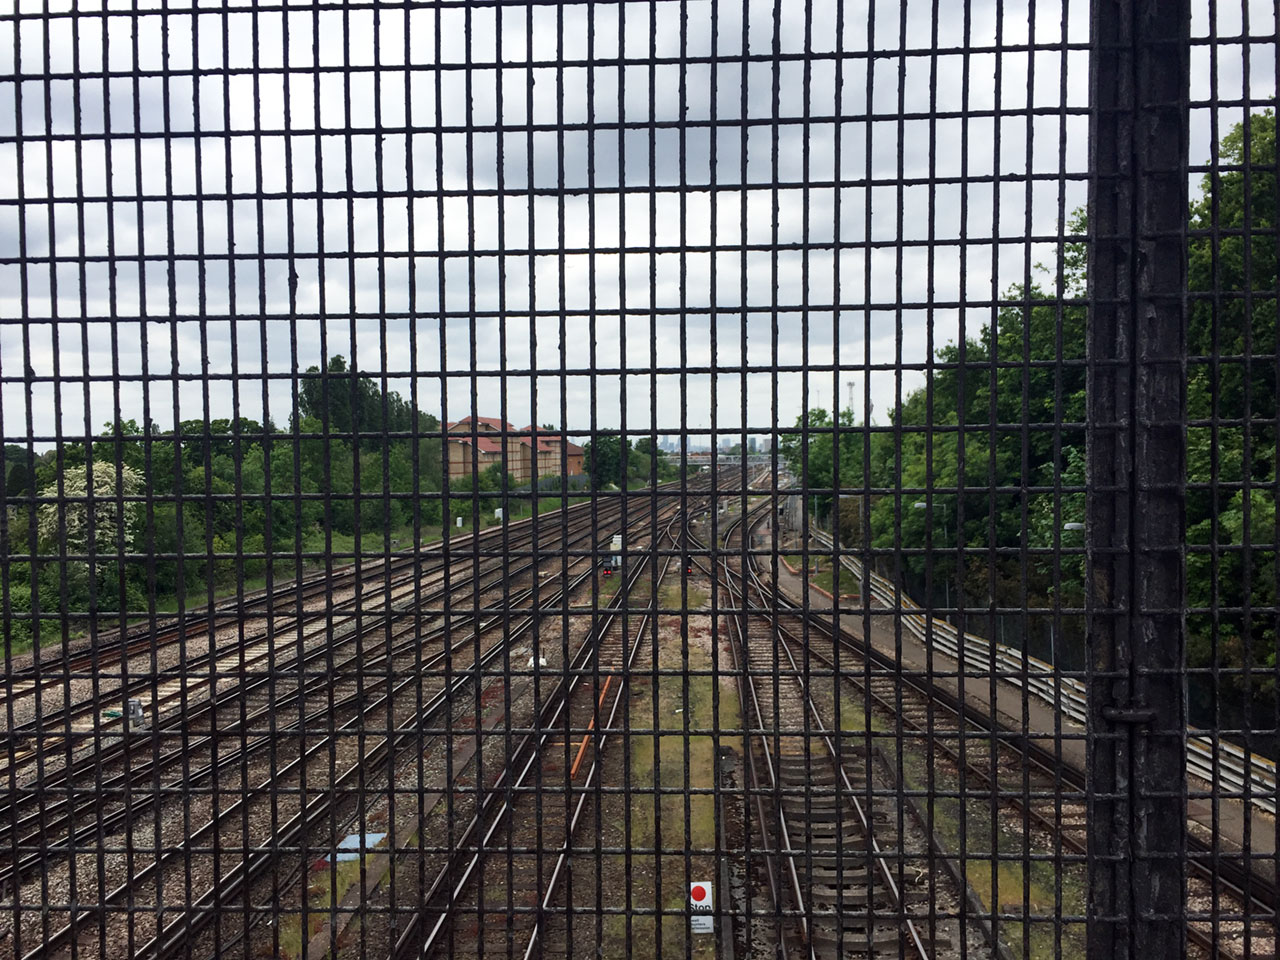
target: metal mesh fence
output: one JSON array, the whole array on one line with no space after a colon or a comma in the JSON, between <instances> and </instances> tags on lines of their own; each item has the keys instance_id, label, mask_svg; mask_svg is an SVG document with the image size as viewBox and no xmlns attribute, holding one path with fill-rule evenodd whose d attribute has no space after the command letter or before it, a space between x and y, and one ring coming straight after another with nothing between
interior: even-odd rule
<instances>
[{"instance_id":1,"label":"metal mesh fence","mask_svg":"<svg viewBox=\"0 0 1280 960\"><path fill-rule=\"evenodd\" d=\"M1275 956L1278 589L1276 7L1251 0L1074 0L551 3L323 0L12 0L0 9L0 620L4 647L0 756L0 956L33 957L992 957Z\"/></svg>"}]
</instances>

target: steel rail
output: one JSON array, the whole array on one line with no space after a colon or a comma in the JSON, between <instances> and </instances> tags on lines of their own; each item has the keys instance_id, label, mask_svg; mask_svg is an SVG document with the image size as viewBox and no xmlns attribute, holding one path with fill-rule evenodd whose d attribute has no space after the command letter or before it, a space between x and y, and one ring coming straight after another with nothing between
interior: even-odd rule
<instances>
[{"instance_id":1,"label":"steel rail","mask_svg":"<svg viewBox=\"0 0 1280 960\"><path fill-rule=\"evenodd\" d=\"M601 754L608 740L608 730L615 729L614 722L623 698L625 679L620 677L607 720L598 737L598 744L593 752L593 757L582 787L582 792L573 812L564 842L558 852L557 859L541 900L541 913L550 910L560 874L569 857L573 836L588 798L587 793L593 782L599 766ZM624 659L623 674L629 673L640 646L640 634L652 613L652 609L646 609L643 613L635 640ZM531 960L541 931L541 920L539 915L524 952L524 960ZM680 550L681 544L669 527L663 532L675 550ZM657 578L658 584L665 577L671 560L668 556Z\"/></svg>"},{"instance_id":2,"label":"steel rail","mask_svg":"<svg viewBox=\"0 0 1280 960\"><path fill-rule=\"evenodd\" d=\"M1049 777L1058 775L1075 790L1084 795L1087 791L1087 782L1083 773L1019 731L1002 727L973 705L961 702L949 691L936 685L922 686L917 678L903 674L893 658L882 654L869 644L851 635L843 628L835 635L830 622L811 609L807 615L808 623L854 654L869 659L892 674L894 679L923 698L987 732L1010 735L1001 738L1001 742L1011 747L1016 743L1019 753ZM1252 872L1244 864L1231 860L1218 860L1215 869L1205 865L1200 857L1191 857L1189 861L1191 869L1212 885L1219 886L1242 903L1254 921L1276 925L1280 888L1275 881ZM761 593L762 602L773 601L788 608L792 616L805 618L805 611L776 590L766 586L768 597ZM1205 949L1222 954L1222 946L1189 925L1188 936ZM1194 852L1208 854L1212 852L1210 845L1189 832L1186 845ZM1055 828L1053 833L1063 836L1064 843L1072 845L1067 836ZM967 772L982 774L969 765ZM1234 960L1235 954L1224 954Z\"/></svg>"},{"instance_id":3,"label":"steel rail","mask_svg":"<svg viewBox=\"0 0 1280 960\"><path fill-rule=\"evenodd\" d=\"M962 762L960 756L940 736L935 736L932 743L933 749L947 758L967 776L971 776L985 783L996 799L1025 814L1043 830L1058 838L1072 853L1082 856L1087 853L1087 843L1044 814L1027 798L1007 792L1001 793L995 776L970 761ZM809 644L779 624L779 633L789 636L793 642L805 645L808 655L829 667L833 675L873 701L889 715L899 717L904 727L917 731L924 731L923 727L874 690L865 687L858 678L843 671L837 673L835 661L819 648ZM1188 935L1193 943L1225 960L1239 960L1238 955L1230 952L1225 946L1194 926L1188 925ZM1054 771L1035 758L1027 757L1027 762L1043 775L1053 778ZM964 722L957 717L957 723Z\"/></svg>"},{"instance_id":4,"label":"steel rail","mask_svg":"<svg viewBox=\"0 0 1280 960\"><path fill-rule=\"evenodd\" d=\"M753 751L747 749L745 757L750 784L749 791L755 798L756 813L762 825L768 821L767 812L764 805L764 791ZM777 910L786 910L783 904L775 855L766 847L764 854L767 868L766 872L771 898ZM737 646L731 643L729 647L732 668L741 701L746 699L744 681L745 671L739 661ZM791 936L784 927L779 930L783 954L788 954L787 946ZM733 529L743 519L739 516L726 524L726 535L731 534ZM698 543L702 543L686 525L685 538ZM759 726L763 730L763 721L759 717L760 711L756 709ZM705 570L705 566L700 557L697 564ZM737 622L731 618L730 624ZM771 779L774 774L770 768Z\"/></svg>"},{"instance_id":5,"label":"steel rail","mask_svg":"<svg viewBox=\"0 0 1280 960\"><path fill-rule=\"evenodd\" d=\"M625 676L630 671L641 645L643 630L656 609L657 595L655 591L648 608L644 610L624 659L623 676L618 679L607 721L600 730L589 767L567 829L565 838L560 848L543 896L540 900L540 910L534 921L533 929L523 955L525 960L532 960L541 931L542 922L541 915L550 910L561 872L569 857L574 834L588 799L588 794L600 765L600 759L608 740L607 730L614 728L614 721L623 699ZM671 557L666 557L656 581L661 582L671 564ZM626 644L628 639L624 636L621 641Z\"/></svg>"},{"instance_id":6,"label":"steel rail","mask_svg":"<svg viewBox=\"0 0 1280 960\"><path fill-rule=\"evenodd\" d=\"M214 734L197 736L154 760L147 758L137 767L103 781L95 796L81 797L78 808L68 811L61 808L72 802L64 798L16 822L16 827L36 821L36 831L6 849L37 849L17 865L0 861L0 887L39 867L46 866L57 853L72 851L71 841L53 843L41 842L52 830L68 825L81 814L100 808L106 793L127 790L134 784L149 785L158 772L209 743L232 735L242 728L252 730L251 724L299 701L316 696L344 677L336 671L357 661L355 653L329 672L309 675L305 688L297 689L247 715L244 720L234 719L229 727ZM251 756L277 739L297 735L317 722L363 702L366 697L389 684L390 674L376 675L365 684L363 693L350 694L308 715L299 726L276 727L273 735L262 735L218 759L217 765L206 765L182 780L133 798L129 809L101 814L103 829L116 827L128 815L137 816L168 790L181 791L214 774L219 769ZM436 638L475 622L472 616L463 616L399 645L389 654L383 649L360 663L365 670L404 652L418 643ZM504 622L500 613L479 622L477 629L483 634ZM424 668L438 664L445 655L442 651L424 661ZM467 637L452 646L454 652L465 648L475 638ZM527 589L511 596L515 602L528 598L533 590ZM236 700L240 697L233 692L225 699ZM14 824L9 824L5 831L14 830ZM145 743L146 735L136 742ZM555 601L552 596L544 606ZM369 629L376 630L381 622Z\"/></svg>"},{"instance_id":7,"label":"steel rail","mask_svg":"<svg viewBox=\"0 0 1280 960\"><path fill-rule=\"evenodd\" d=\"M929 954L911 917L906 913L905 904L886 856L879 846L872 828L872 823L850 782L819 713L799 675L799 668L784 641L781 645L793 668L792 679L830 755L831 761L840 777L848 799L863 830L870 848L869 856L875 863L889 891L890 899L903 919L906 934L917 956L924 960L929 960ZM746 629L748 594L746 584L739 588L733 568L727 558L721 558L720 562L726 573L725 584L733 600L739 603L739 612L732 619L743 650L743 661L739 676L746 684L752 695L752 705L758 721L758 730L765 731L765 727L753 681L747 669L749 662L749 648ZM780 808L776 813L788 861L804 934L812 958L813 946L809 935L803 896L795 865L796 853L790 845L784 812ZM727 541L739 527L747 534L763 517L763 509L759 508L751 514L739 516L727 529ZM763 588L752 564L748 561L744 579L759 592ZM762 733L757 735L764 748L773 787L777 788L766 734ZM750 523L745 522L756 513L756 518Z\"/></svg>"},{"instance_id":8,"label":"steel rail","mask_svg":"<svg viewBox=\"0 0 1280 960\"><path fill-rule=\"evenodd\" d=\"M240 698L269 682L271 677L265 674L250 678L245 673L245 665L261 662L275 654L269 645L250 659L240 663L234 643L229 645L199 659L207 662L209 656L216 656L218 660L235 658L242 681L240 685L205 701L183 715L170 718L165 727L185 727L193 720ZM424 598L428 602L471 587L474 593L493 589L513 576L536 569L537 561L531 558L518 568L505 568L499 563L481 573L475 573L445 587L442 583ZM81 759L76 768L95 770L99 761L115 762L125 753L146 744L160 728L150 731L136 733ZM286 661L271 670L273 674L299 669L327 655L334 648L333 644L316 643L306 649L301 657ZM364 622L361 630L342 637L339 646L344 646L410 614L394 611ZM96 739L123 723L122 719L89 731L67 733L57 730L41 738L39 747L60 742L68 736L78 739ZM155 702L159 704L182 698L192 688L210 682L208 673L195 677L191 684L186 683L184 674L178 688ZM154 685L160 688L181 678L176 674L155 685L158 675L140 675L131 693L149 693ZM60 726L65 728L78 713L95 711L98 707L93 703L72 708L69 716L63 711L50 717L48 724L52 726L55 719L62 718ZM24 789L34 791L64 781L66 767L40 780L24 785ZM590 525L578 524L576 540L591 535ZM39 731L26 731L8 735L14 739L39 736ZM492 574L497 570L497 576L482 584L475 583L483 574ZM39 752L34 748L22 752L24 762ZM186 663L189 671L199 667L194 658ZM315 614L315 620L323 619L325 614ZM0 805L0 817L8 809ZM255 638L251 643L259 646L260 640ZM296 644L289 643L290 653ZM0 773L9 768L0 766Z\"/></svg>"},{"instance_id":9,"label":"steel rail","mask_svg":"<svg viewBox=\"0 0 1280 960\"><path fill-rule=\"evenodd\" d=\"M1075 677L1061 676L1055 666L1004 644L966 632L962 635L956 627L933 616L883 576L873 571L866 571L871 595L887 608L900 610L903 627L921 642L932 645L956 661L968 653L981 663L1001 665L1000 679L1024 689L1083 727L1087 722L1086 686ZM1199 728L1187 728L1187 771L1214 785L1216 797L1245 799L1245 786L1249 784L1248 801L1269 814L1276 815L1279 791L1276 761L1245 750L1230 742L1214 741L1195 732ZM841 555L839 561L859 578L864 578L863 566L855 557ZM812 530L812 537L831 549L834 541L822 531Z\"/></svg>"},{"instance_id":10,"label":"steel rail","mask_svg":"<svg viewBox=\"0 0 1280 960\"><path fill-rule=\"evenodd\" d=\"M99 725L94 730L62 732L79 716L96 714L101 702L101 697L99 701L63 707L52 713L0 734L0 743L41 735L41 728L56 727L52 734L42 738L41 745L56 742L67 736L79 739L94 739L124 724L123 718ZM328 611L321 611L253 636L233 640L219 648L191 658L184 663L187 672L193 671L212 661L235 657L239 670L243 673L244 664L240 662L239 651L251 644L257 644L292 628L302 629L304 625L324 621L332 614ZM109 696L124 699L133 694L148 694L155 687L173 683L179 678L175 667L162 674L140 673L132 686L124 694L113 690ZM565 517L568 524L551 528L557 536L569 541L573 532L579 533L571 539L582 539L593 530L586 516ZM473 583L480 573L475 573L448 586L448 593L460 590ZM444 596L447 587L441 582L425 598L428 602ZM183 698L184 684L157 702L166 702ZM359 604L363 597L358 596L342 602L333 609L344 609ZM496 569L505 570L508 576L512 571L501 564L501 558L495 557L499 562L489 566L485 573L491 573ZM257 653L251 662L259 662L272 655L270 648ZM36 750L25 750L20 753L23 763L36 755ZM323 654L323 646L312 647L304 662L315 658L317 649ZM417 573L396 582L397 586L416 581ZM537 560L530 556L529 561L515 572L531 569ZM464 554L460 559L464 562L473 559L481 559L475 554ZM490 589L494 586L492 582L482 589ZM387 588L382 583L378 589L382 591ZM157 684L155 680L159 677L166 677ZM205 677L198 677L198 682L204 682ZM365 632L372 628L366 625ZM34 726L38 721L42 727Z\"/></svg>"},{"instance_id":11,"label":"steel rail","mask_svg":"<svg viewBox=\"0 0 1280 960\"><path fill-rule=\"evenodd\" d=\"M395 751L414 738L427 723L473 680L472 667L433 697L420 714L410 718L346 769L326 794L313 800L308 807L285 824L273 850L295 847L297 837L327 813L341 787L367 765L381 762L389 749ZM249 799L242 798L219 812L219 816L191 834L183 844L168 849L142 871L112 890L100 903L84 907L83 912L48 938L41 946L24 955L23 960L34 960L61 946L85 920L91 919L173 858L193 847L197 841L240 812ZM146 944L139 956L165 957L180 949L190 935L216 917L217 910L203 903L208 894ZM234 894L271 866L277 853L269 850L239 864L216 885L221 901ZM429 667L445 656L443 652L423 664L423 674L415 671L392 690L372 702L366 698L361 713L333 732L335 737L348 730L363 730L363 715L372 713L410 684L418 683ZM535 618L532 613L520 627L507 632L503 642L490 647L482 656L477 667L486 666L531 626ZM278 778L289 774L329 744L331 737L325 737L273 775ZM568 589L573 589L595 573L594 567L580 574ZM563 589L549 596L544 606L552 605L568 592ZM474 636L459 642L464 645L474 644Z\"/></svg>"},{"instance_id":12,"label":"steel rail","mask_svg":"<svg viewBox=\"0 0 1280 960\"><path fill-rule=\"evenodd\" d=\"M423 909L415 912L393 947L392 956L398 960L414 956L424 958L432 954L461 893L487 853L490 842L510 811L515 800L505 799L494 808L499 791L509 793L519 789L542 753L542 749L582 678L605 633L612 625L620 603L640 579L645 563L634 564L625 585L610 600L603 620L582 641L565 672L542 705L533 731L524 735L460 835L446 861L422 898ZM441 897L448 897L431 928L423 933L424 916ZM483 830L469 859L463 865L462 858L472 841ZM668 520L668 527L676 521L678 513ZM651 596L650 606L656 603L656 596Z\"/></svg>"},{"instance_id":13,"label":"steel rail","mask_svg":"<svg viewBox=\"0 0 1280 960\"><path fill-rule=\"evenodd\" d=\"M508 639L507 643L496 645L488 650L481 659L480 666L482 667L487 666L505 646L509 646L509 641L515 640L517 636L523 634L530 625L521 625L512 634ZM456 649L460 649L464 646L470 646L474 641L474 637L468 637L459 644ZM250 923L250 927L254 927L267 914L259 914L255 920ZM388 860L386 870L394 869L394 854L393 858ZM312 956L321 957L328 955L328 951L325 947L319 954L311 954ZM237 942L247 935L243 933L235 938L233 942ZM572 585L570 589L575 589L580 585L581 579ZM269 867L269 864L264 864L259 872L265 872L265 869ZM291 878L297 877L298 872L297 868L291 874ZM474 668L467 668L467 675L469 678ZM311 946L315 946L315 937L311 937ZM551 598L548 603L554 603L555 598ZM216 956L211 956L209 960L216 960ZM585 576L588 577L592 574L590 570ZM649 517L641 517L642 521ZM465 676L462 682L467 681ZM640 512L639 506L636 512ZM317 934L317 936L323 936L323 934ZM224 943L224 948L228 946Z\"/></svg>"},{"instance_id":14,"label":"steel rail","mask_svg":"<svg viewBox=\"0 0 1280 960\"><path fill-rule=\"evenodd\" d=\"M243 797L219 812L218 816L193 832L184 843L167 849L153 862L109 893L100 903L83 907L84 913L62 928L39 948L25 955L24 960L32 960L60 947L73 933L73 928L121 898L131 888L145 881L166 863L187 852L199 840L220 828L223 822L240 813L249 800ZM276 846L284 849L295 845L300 829L327 813L339 788L364 764L378 762L385 754L391 737L385 737L342 773L327 793L308 804L307 808L284 825ZM348 731L362 731L364 717L382 707L388 699L408 686L419 682L427 674L416 672L405 678L392 690L375 699L361 698L363 706L360 714L336 728L332 736L323 738L307 748L301 755L273 773L273 779L282 779L320 751L328 748L333 737ZM138 956L166 956L176 948L172 942L159 943L160 938L177 931L179 942L215 917L217 911L202 907L203 898L180 912L185 915L143 947ZM457 677L429 701L422 712L399 726L394 733L394 746L398 746L427 723L474 679L469 672ZM244 860L221 878L223 898L238 891L245 882L269 866L259 858L253 866ZM520 629L510 631L505 643L495 644L482 655L480 666L486 665L525 630ZM424 671L447 655L443 651L423 664ZM474 645L474 637L466 637L451 648ZM591 576L594 570L579 575L579 582ZM549 603L558 600L558 595L549 598Z\"/></svg>"},{"instance_id":15,"label":"steel rail","mask_svg":"<svg viewBox=\"0 0 1280 960\"><path fill-rule=\"evenodd\" d=\"M76 667L94 669L137 653L149 653L157 641L170 642L193 639L207 632L213 621L225 616L237 621L263 604L284 600L295 603L299 592L332 590L335 580L346 582L366 573L371 579L384 574L379 568L412 565L415 560L438 558L418 572L425 574L440 573L446 566L442 553L428 545L393 551L392 556L344 564L334 569L295 579L269 593L265 590L246 595L243 600L231 598L155 625L144 623L125 630L99 634L94 644L86 648L56 653L47 658L41 655L38 671L34 665L13 671L13 682L37 682L45 686L60 682L66 675L74 676ZM486 540L502 541L504 527L498 526L450 540L450 547L480 546ZM540 522L554 519L557 514L586 513L587 502L554 509L538 516ZM531 517L506 523L505 530L519 527L522 540L526 529L532 530ZM469 556L499 556L472 551L461 553L463 561ZM0 698L10 697L11 683L5 691L0 691ZM159 626L164 632L156 636L150 631ZM58 671L44 683L44 673Z\"/></svg>"},{"instance_id":16,"label":"steel rail","mask_svg":"<svg viewBox=\"0 0 1280 960\"><path fill-rule=\"evenodd\" d=\"M873 831L871 822L849 779L816 705L811 698L800 677L801 670L782 631L777 631L781 649L786 653L793 672L791 677L795 682L809 710L812 721L817 728L843 784L844 789L871 847L871 857L875 860L890 891L890 898L903 915L907 933L918 956L923 960L929 960L929 955L913 920L906 914L905 901L888 865L888 859L880 847Z\"/></svg>"},{"instance_id":17,"label":"steel rail","mask_svg":"<svg viewBox=\"0 0 1280 960\"><path fill-rule=\"evenodd\" d=\"M357 609L366 598L358 594L324 610L306 613L283 623L230 641L221 646L186 659L184 665L190 671L226 656L233 656L250 644L258 643L294 629L301 631L307 625L330 622L336 612ZM0 736L15 737L38 734L42 725L66 725L75 717L96 711L100 702L119 700L122 704L131 694L149 691L153 675L140 674L132 688L110 690L93 703L65 707L14 727ZM370 585L384 595L388 589L416 583L421 577L437 573L444 569L444 562L416 568L413 558L401 558L396 568L411 567L408 573L393 580L372 581ZM131 644L128 652L116 649L107 656L105 663L119 662L129 656L152 652L172 643L184 642L200 635L170 631L163 634L164 642L141 640ZM471 563L478 569L470 577L458 579L449 589L461 589L481 574L503 568L502 556L465 552L452 559L454 563ZM587 531L591 529L586 517L571 517L568 523L550 527L553 534L568 537L570 530ZM42 668L38 680L20 679L14 682L36 684L42 687L59 683L75 675L62 671L48 677ZM333 589L333 583L321 578L303 587L304 591ZM445 594L444 582L434 588L428 599L435 599ZM530 540L532 528L524 528L520 533L519 543ZM34 695L35 686L23 688L19 696ZM496 561L483 570L485 558ZM96 666L101 667L104 662L100 659ZM90 655L78 654L81 659Z\"/></svg>"},{"instance_id":18,"label":"steel rail","mask_svg":"<svg viewBox=\"0 0 1280 960\"><path fill-rule=\"evenodd\" d=\"M779 790L778 776L767 733L761 732L755 734L763 748L765 768L768 775L768 783L762 785L752 751L748 751L752 787L762 830L767 830L767 824L775 820L779 832L778 857L782 860L789 875L790 887L801 928L801 938L806 947L809 960L817 960L809 930L803 885L796 866L798 850L792 845L785 813L780 807L775 811L776 817L770 818L765 810L763 796L766 789L776 795ZM748 716L748 704L755 717L757 731L767 731L755 684L749 679L748 644L739 617L731 617L730 621L738 638L738 644L730 644L731 664L735 673L744 717ZM778 911L784 910L778 883L770 869L770 886ZM784 955L789 955L785 925L780 923L779 931ZM739 659L738 645L742 647L742 660Z\"/></svg>"}]
</instances>

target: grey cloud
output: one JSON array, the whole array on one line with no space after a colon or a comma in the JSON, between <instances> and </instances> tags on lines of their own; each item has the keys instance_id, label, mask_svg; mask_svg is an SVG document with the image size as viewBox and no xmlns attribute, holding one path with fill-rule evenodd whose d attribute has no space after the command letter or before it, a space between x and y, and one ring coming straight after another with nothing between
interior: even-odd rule
<instances>
[{"instance_id":1,"label":"grey cloud","mask_svg":"<svg viewBox=\"0 0 1280 960\"><path fill-rule=\"evenodd\" d=\"M947 185L778 191L774 216L774 180L806 180L920 178L1057 172L1061 131L1056 116L1034 119L1029 158L1025 122L1018 118L990 119L889 122L842 122L661 130L450 134L374 135L371 124L503 124L697 120L808 119L840 110L843 115L1020 107L1081 104L1088 59L1071 52L1065 91L1059 88L1060 53L1039 51L1029 86L1027 58L1016 54L862 59L812 61L806 100L803 64L781 62L774 109L774 64L755 63L741 67L671 66L648 66L536 69L533 89L522 59L701 56L711 52L710 2L693 2L686 20L615 5L515 8L441 10L440 54L450 63L481 63L470 72L406 70L435 62L436 11L320 11L318 34L311 12L227 16L195 13L108 17L107 67L132 70L135 20L141 67L290 66L292 76L173 78L53 84L47 119L41 84L0 86L0 98L23 96L23 130L73 131L76 92L84 139L78 162L72 144L25 144L21 171L28 209L28 253L165 257L171 215L174 253L204 253L204 263L108 265L58 266L56 305L48 269L32 265L26 305L17 301L16 269L0 268L5 315L78 316L80 312L128 315L286 313L293 293L307 333L292 339L288 322L265 324L268 357L246 352L242 370L288 369L296 343L299 366L320 362L317 330L325 331L327 355L355 350L376 365L387 337L402 345L390 362L429 371L441 367L437 318L420 317L416 357L407 351L408 325L360 317L352 345L348 313L457 311L446 322L449 370L470 363L472 310L507 310L508 365L528 367L530 309L571 311L563 345L569 366L618 363L624 336L628 363L679 364L679 317L646 315L648 310L717 310L717 361L741 362L740 325L748 324L748 362L772 362L769 310L810 300L810 361L829 356L834 310L840 309L840 363L921 357L930 322L937 345L959 335L959 314L932 311L875 312L868 337L858 309L863 303L987 297L1027 278L1024 244L972 245L962 261L956 240L1055 234L1061 204L1068 212L1084 201L1082 182L1033 184L1024 183ZM834 0L815 0L808 8L764 0L746 6L749 52L769 55L776 35L781 52L921 48L932 44L931 4L908 3L903 35L898 5L847 1L841 35ZM1010 2L942 6L938 44L986 46L1001 41L1054 43L1062 29L1057 5ZM932 258L920 248L767 253L569 255L560 263L561 247L703 244L861 242L938 239ZM404 190L408 163L416 190L565 188L564 196L265 201L166 201L176 194ZM534 411L531 384L508 383L510 406L555 421L562 401L576 424L590 422L590 386L543 379ZM653 398L645 377L627 379L629 420L656 402L662 422L678 426L681 397L665 383ZM880 412L893 401L894 377L823 374L825 397L870 382ZM710 319L695 312L684 317L689 364L711 363ZM779 318L778 362L801 362L800 317L786 310ZM730 56L742 47L740 8L721 3L717 53ZM100 18L81 18L79 69L101 69ZM474 328L478 364L492 370L500 361L498 322L483 319ZM536 320L537 366L560 364L559 322ZM1067 171L1084 169L1087 131L1082 117L1065 121ZM49 54L51 69L72 68L70 21L54 19ZM771 419L773 384L754 376L748 382L748 420ZM710 379L689 378L689 422L710 425ZM597 383L597 420L608 427L620 417L621 386ZM170 141L113 139L109 157L97 133L133 131L136 96L139 129L173 131ZM13 144L0 144L0 197L12 197L19 170ZM800 380L780 377L779 420L790 423L798 411ZM25 22L21 47L24 69L45 70L41 41ZM229 333L209 323L210 369L227 369ZM147 323L147 356L168 357L172 329ZM1238 89L1243 65L1227 54L1219 62L1219 92ZM737 386L716 385L722 425L738 414ZM1271 66L1254 57L1250 95L1275 89ZM17 216L0 214L0 252L16 255ZM1088 35L1085 4L1076 3L1065 28L1073 43ZM83 238L71 202L107 193L107 170L116 202L85 205ZM377 73L308 73L317 65L380 64ZM110 420L112 397L89 391L95 420ZM538 255L474 256L473 250L525 249L531 234ZM287 411L288 383L270 383L270 407ZM182 415L198 415L204 398L182 387ZM686 198L661 193L651 211L646 188L684 185ZM1208 150L1207 118L1197 117L1192 152ZM224 259L238 255L294 253L294 262ZM202 344L183 326L180 349L198 358ZM1251 0L1251 30L1265 27L1267 8ZM450 382L448 399L454 413L471 401ZM209 402L224 410L231 394L215 383ZM50 239L43 198L59 198ZM5 432L26 430L6 403ZM286 106L293 130L286 136L253 136L285 125ZM168 23L168 60L160 61L159 28ZM1029 259L1051 262L1056 252L1035 247ZM427 378L422 393L438 404L439 387ZM111 346L94 333L93 361ZM5 339L5 367L22 345ZM164 413L170 402L154 390L152 405ZM586 319L592 308L628 312Z\"/></svg>"}]
</instances>

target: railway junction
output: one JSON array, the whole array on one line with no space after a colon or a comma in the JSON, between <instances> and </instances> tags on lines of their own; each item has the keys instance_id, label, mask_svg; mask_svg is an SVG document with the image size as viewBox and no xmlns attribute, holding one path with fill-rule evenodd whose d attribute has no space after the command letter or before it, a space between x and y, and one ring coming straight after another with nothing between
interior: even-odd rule
<instances>
[{"instance_id":1,"label":"railway junction","mask_svg":"<svg viewBox=\"0 0 1280 960\"><path fill-rule=\"evenodd\" d=\"M1280 898L1280 297L1275 103L1280 10L1255 0L7 0L0 21L0 960L870 960L1276 960Z\"/></svg>"},{"instance_id":2,"label":"railway junction","mask_svg":"<svg viewBox=\"0 0 1280 960\"><path fill-rule=\"evenodd\" d=\"M1003 675L971 655L964 665L903 625L910 599L881 595L867 605L838 601L789 569L772 547L781 492L768 469L747 468L694 482L603 504L592 501L427 548L351 565L164 626L13 666L5 692L9 726L0 882L11 902L80 901L73 911L20 911L2 937L17 956L289 956L535 956L575 949L709 955L920 956L1038 955L1046 930L1065 953L1083 945L1083 903L1088 807L1079 729L1020 693L1028 675ZM1258 956L1274 938L1275 885L1264 867L1249 872L1197 842L1193 809L1187 935L1191 951L1221 957ZM683 893L702 884L714 898L706 933L695 932ZM1218 808L1218 842L1226 848L1249 807L1224 799ZM1056 876L1063 920L1038 928L1027 920L1054 907L1041 899ZM1026 871L1015 886L991 867L1004 859ZM102 705L132 701L138 717Z\"/></svg>"}]
</instances>

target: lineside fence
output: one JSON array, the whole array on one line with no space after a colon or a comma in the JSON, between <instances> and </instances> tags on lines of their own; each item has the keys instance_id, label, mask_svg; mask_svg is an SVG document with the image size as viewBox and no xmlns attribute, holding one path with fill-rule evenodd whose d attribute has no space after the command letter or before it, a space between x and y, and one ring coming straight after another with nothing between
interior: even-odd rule
<instances>
[{"instance_id":1,"label":"lineside fence","mask_svg":"<svg viewBox=\"0 0 1280 960\"><path fill-rule=\"evenodd\" d=\"M0 24L0 958L839 957L1254 957L1275 955L1280 735L1280 495L1275 6L1249 0L880 0L580 2L475 0L9 0Z\"/></svg>"}]
</instances>

